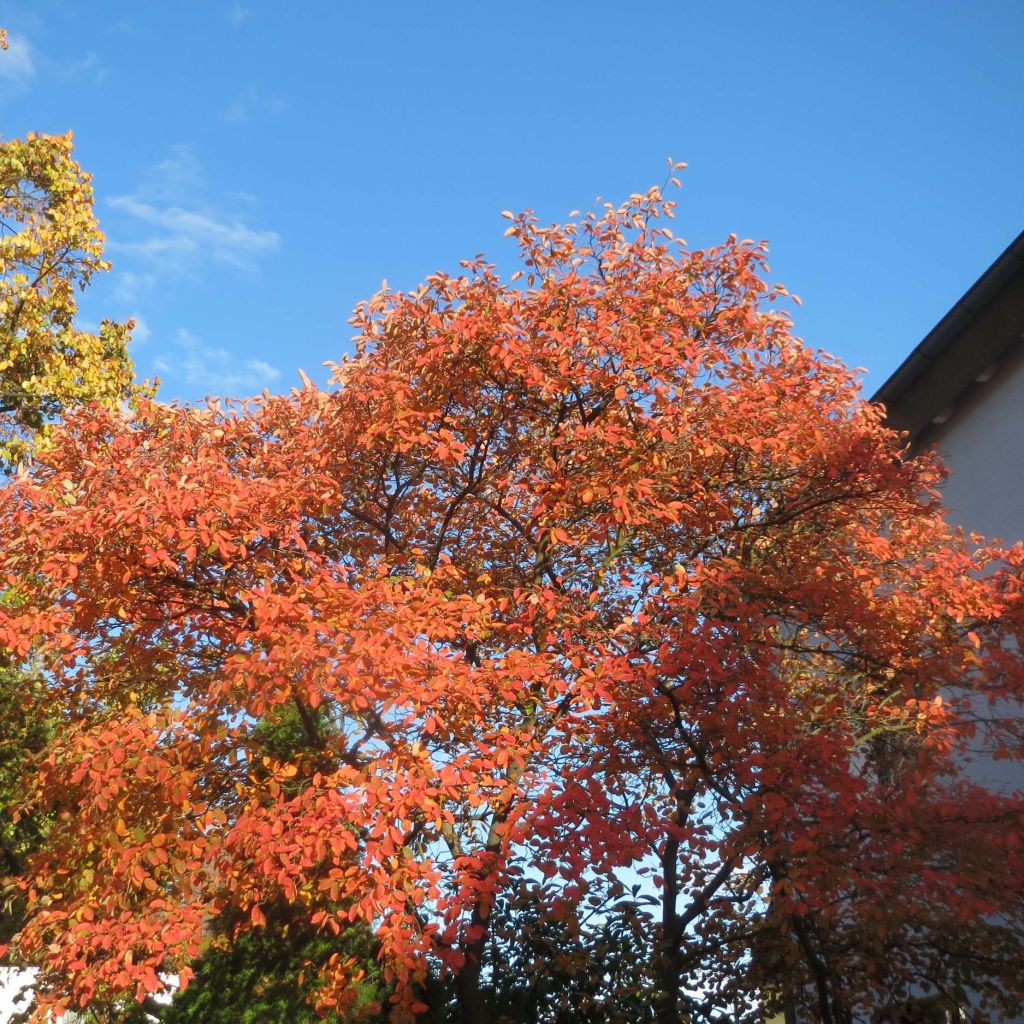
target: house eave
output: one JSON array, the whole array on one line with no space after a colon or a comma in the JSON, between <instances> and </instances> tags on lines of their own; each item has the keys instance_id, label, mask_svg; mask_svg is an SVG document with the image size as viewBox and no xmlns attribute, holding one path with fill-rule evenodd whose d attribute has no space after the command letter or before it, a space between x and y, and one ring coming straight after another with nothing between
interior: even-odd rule
<instances>
[{"instance_id":1,"label":"house eave","mask_svg":"<svg viewBox=\"0 0 1024 1024\"><path fill-rule=\"evenodd\" d=\"M915 348L873 396L872 400L886 406L889 426L909 432L914 439L933 422L942 422L963 392L989 377L1008 351L1019 343L1024 322L1024 235L1023 231Z\"/></svg>"}]
</instances>

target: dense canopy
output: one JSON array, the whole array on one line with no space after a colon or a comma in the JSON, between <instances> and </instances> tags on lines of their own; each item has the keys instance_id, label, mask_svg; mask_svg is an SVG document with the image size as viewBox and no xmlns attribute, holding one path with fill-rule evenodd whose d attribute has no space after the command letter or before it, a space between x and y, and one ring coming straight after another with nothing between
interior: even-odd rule
<instances>
[{"instance_id":1,"label":"dense canopy","mask_svg":"<svg viewBox=\"0 0 1024 1024\"><path fill-rule=\"evenodd\" d=\"M764 246L734 239L713 250L690 250L664 226L673 205L656 189L563 226L543 227L528 213L511 219L523 266L507 282L483 259L407 293L385 291L356 312L359 355L338 365L332 387L194 409L143 402L133 415L96 406L68 419L32 469L0 494L0 570L9 590L0 614L0 642L37 667L64 724L41 757L24 810L52 814L54 825L24 878L29 916L11 948L39 968L39 1011L153 992L199 954L211 920L229 912L256 929L282 900L329 936L362 921L377 934L398 1020L426 1011L433 977L453 976L463 1022L487 1021L485 952L495 901L518 901L571 934L586 916L636 923L658 1020L756 1020L766 1002L801 999L824 1021L916 991L1016 1005L1024 995L1022 909L1021 799L969 783L961 770L971 747L1018 756L1022 670L1010 637L1020 626L1019 554L974 546L944 525L936 490L942 473L932 456L910 458L846 368L792 336L781 289L765 284ZM319 965L321 1006L343 1009L356 999L358 973L341 953ZM285 713L301 722L299 742L268 753L259 731Z\"/></svg>"}]
</instances>

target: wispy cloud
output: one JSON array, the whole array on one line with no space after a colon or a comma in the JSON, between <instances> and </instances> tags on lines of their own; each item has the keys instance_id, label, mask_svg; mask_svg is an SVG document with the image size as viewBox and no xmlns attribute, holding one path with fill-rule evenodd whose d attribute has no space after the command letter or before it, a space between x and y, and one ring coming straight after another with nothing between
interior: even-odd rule
<instances>
[{"instance_id":1,"label":"wispy cloud","mask_svg":"<svg viewBox=\"0 0 1024 1024\"><path fill-rule=\"evenodd\" d=\"M250 88L235 98L225 110L224 116L227 121L234 123L242 123L247 122L258 116L273 116L283 113L287 108L287 102L278 97L262 95L258 90Z\"/></svg>"},{"instance_id":2,"label":"wispy cloud","mask_svg":"<svg viewBox=\"0 0 1024 1024\"><path fill-rule=\"evenodd\" d=\"M0 79L6 87L18 89L26 87L37 75L37 56L32 46L23 35L9 34L9 48L5 51L0 52Z\"/></svg>"},{"instance_id":3,"label":"wispy cloud","mask_svg":"<svg viewBox=\"0 0 1024 1024\"><path fill-rule=\"evenodd\" d=\"M38 77L61 83L86 80L98 83L104 80L108 73L96 53L90 51L75 60L54 60L42 53L23 33L10 34L8 51L0 52L0 83L6 93L19 92L26 88Z\"/></svg>"},{"instance_id":4,"label":"wispy cloud","mask_svg":"<svg viewBox=\"0 0 1024 1024\"><path fill-rule=\"evenodd\" d=\"M140 345L144 343L152 336L152 332L145 318L140 313L133 313L130 318L134 323L134 327L132 333L132 340L135 345Z\"/></svg>"},{"instance_id":5,"label":"wispy cloud","mask_svg":"<svg viewBox=\"0 0 1024 1024\"><path fill-rule=\"evenodd\" d=\"M64 81L87 78L97 83L103 82L108 76L108 69L102 65L96 53L90 51L77 60L66 63L60 63L53 61L46 60L46 72Z\"/></svg>"},{"instance_id":6,"label":"wispy cloud","mask_svg":"<svg viewBox=\"0 0 1024 1024\"><path fill-rule=\"evenodd\" d=\"M150 201L159 202L183 202L186 197L204 194L208 189L202 166L192 147L181 143L169 147L166 157L147 168L136 192Z\"/></svg>"},{"instance_id":7,"label":"wispy cloud","mask_svg":"<svg viewBox=\"0 0 1024 1024\"><path fill-rule=\"evenodd\" d=\"M229 17L232 23L236 25L240 25L249 18L251 14L251 10L237 3L230 8Z\"/></svg>"},{"instance_id":8,"label":"wispy cloud","mask_svg":"<svg viewBox=\"0 0 1024 1024\"><path fill-rule=\"evenodd\" d=\"M205 344L199 337L183 328L179 328L174 335L169 351L155 359L153 364L158 373L167 374L173 382L184 384L193 389L201 389L212 395L237 396L256 393L278 380L281 375L278 369L265 361L257 359L241 359L233 355L226 349Z\"/></svg>"},{"instance_id":9,"label":"wispy cloud","mask_svg":"<svg viewBox=\"0 0 1024 1024\"><path fill-rule=\"evenodd\" d=\"M174 206L159 207L142 201L134 196L113 197L109 202L110 206L128 213L142 222L164 230L167 234L150 238L138 243L123 243L120 247L151 259L177 259L203 251L219 262L241 268L251 268L259 256L276 248L280 240L277 232L250 228L239 221L219 220L207 214Z\"/></svg>"},{"instance_id":10,"label":"wispy cloud","mask_svg":"<svg viewBox=\"0 0 1024 1024\"><path fill-rule=\"evenodd\" d=\"M143 297L153 289L157 282L157 275L153 273L140 273L128 270L117 270L113 276L114 296L124 306L129 307Z\"/></svg>"},{"instance_id":11,"label":"wispy cloud","mask_svg":"<svg viewBox=\"0 0 1024 1024\"><path fill-rule=\"evenodd\" d=\"M250 225L237 207L253 205L233 193L213 194L207 186L200 163L189 146L173 146L167 157L149 169L134 193L112 197L106 205L118 215L113 224L109 248L114 255L121 254L127 269L114 271L119 298L132 304L159 280L164 282L168 277L193 275L210 262L243 271L254 271L261 259L279 247L280 235L275 231Z\"/></svg>"}]
</instances>

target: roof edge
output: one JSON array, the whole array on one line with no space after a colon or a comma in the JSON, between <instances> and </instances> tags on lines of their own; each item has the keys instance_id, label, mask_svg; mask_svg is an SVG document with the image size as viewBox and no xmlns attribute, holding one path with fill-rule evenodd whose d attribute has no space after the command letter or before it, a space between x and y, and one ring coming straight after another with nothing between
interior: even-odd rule
<instances>
[{"instance_id":1,"label":"roof edge","mask_svg":"<svg viewBox=\"0 0 1024 1024\"><path fill-rule=\"evenodd\" d=\"M1024 231L1022 231L922 340L872 396L871 401L891 405L908 389L940 352L946 349L982 311L1012 278L1024 268Z\"/></svg>"}]
</instances>

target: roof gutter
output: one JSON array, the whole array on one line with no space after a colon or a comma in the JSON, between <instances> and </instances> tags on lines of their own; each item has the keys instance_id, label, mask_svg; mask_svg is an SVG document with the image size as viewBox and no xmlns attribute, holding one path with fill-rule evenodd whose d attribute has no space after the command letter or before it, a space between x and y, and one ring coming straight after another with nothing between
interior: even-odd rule
<instances>
[{"instance_id":1,"label":"roof gutter","mask_svg":"<svg viewBox=\"0 0 1024 1024\"><path fill-rule=\"evenodd\" d=\"M973 322L1015 275L1024 270L1024 231L1022 231L964 295L926 336L875 393L871 400L891 407L925 371L939 354L945 350Z\"/></svg>"}]
</instances>

